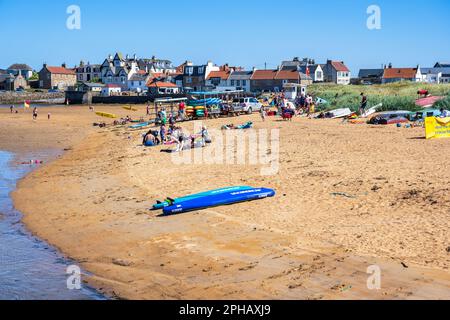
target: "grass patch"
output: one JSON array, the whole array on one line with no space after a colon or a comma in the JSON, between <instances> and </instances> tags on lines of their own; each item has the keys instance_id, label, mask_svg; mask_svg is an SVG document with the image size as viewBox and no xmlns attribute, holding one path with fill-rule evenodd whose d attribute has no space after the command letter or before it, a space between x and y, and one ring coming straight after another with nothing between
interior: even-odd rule
<instances>
[{"instance_id":1,"label":"grass patch","mask_svg":"<svg viewBox=\"0 0 450 320\"><path fill-rule=\"evenodd\" d=\"M435 107L442 106L447 109L450 108L450 84L430 84L407 82L399 82L390 84L366 86L359 86L349 85L349 86L329 84L315 84L308 87L308 91L314 96L327 100L328 104L322 105L318 110L329 110L341 108L349 108L353 111L358 111L361 99L360 95L363 91L368 98L368 107L374 106L380 103L384 104L380 111L402 110L415 111L422 109L414 104L418 97L417 93L421 88L429 91L431 95L436 95L441 96L446 94L447 98L439 102Z\"/></svg>"}]
</instances>

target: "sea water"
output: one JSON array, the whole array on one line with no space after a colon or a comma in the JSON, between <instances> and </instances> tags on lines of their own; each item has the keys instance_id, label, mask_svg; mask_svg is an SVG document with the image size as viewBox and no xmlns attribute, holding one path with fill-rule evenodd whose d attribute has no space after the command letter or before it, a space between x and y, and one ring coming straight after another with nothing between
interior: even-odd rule
<instances>
[{"instance_id":1,"label":"sea water","mask_svg":"<svg viewBox=\"0 0 450 320\"><path fill-rule=\"evenodd\" d=\"M12 153L0 151L0 300L92 300L103 299L103 297L95 291L82 285L81 290L72 290L68 289L67 281L70 275L66 273L67 267L75 263L66 259L51 246L30 234L25 228L21 222L22 215L14 208L10 193L15 189L17 181L33 169L30 165L20 165L12 163L14 157Z\"/></svg>"}]
</instances>

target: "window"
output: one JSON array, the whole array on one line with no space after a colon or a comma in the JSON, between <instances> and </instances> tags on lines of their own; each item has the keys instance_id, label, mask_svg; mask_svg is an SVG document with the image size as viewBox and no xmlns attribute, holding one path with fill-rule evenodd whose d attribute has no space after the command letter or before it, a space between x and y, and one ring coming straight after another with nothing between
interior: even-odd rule
<instances>
[{"instance_id":1,"label":"window","mask_svg":"<svg viewBox=\"0 0 450 320\"><path fill-rule=\"evenodd\" d=\"M239 80L236 81L236 86L240 87L239 86L241 85L241 81Z\"/></svg>"},{"instance_id":2,"label":"window","mask_svg":"<svg viewBox=\"0 0 450 320\"><path fill-rule=\"evenodd\" d=\"M242 86L246 87L245 86L247 85L247 81L246 80L242 80Z\"/></svg>"},{"instance_id":3,"label":"window","mask_svg":"<svg viewBox=\"0 0 450 320\"><path fill-rule=\"evenodd\" d=\"M231 86L234 86L235 84L235 80L231 80Z\"/></svg>"},{"instance_id":4,"label":"window","mask_svg":"<svg viewBox=\"0 0 450 320\"><path fill-rule=\"evenodd\" d=\"M186 79L186 83L192 83L192 79L193 78L189 77Z\"/></svg>"},{"instance_id":5,"label":"window","mask_svg":"<svg viewBox=\"0 0 450 320\"><path fill-rule=\"evenodd\" d=\"M322 73L323 72L319 71L317 73L317 78L322 78Z\"/></svg>"},{"instance_id":6,"label":"window","mask_svg":"<svg viewBox=\"0 0 450 320\"><path fill-rule=\"evenodd\" d=\"M199 67L198 69L198 73L201 74L205 73L204 72L204 67Z\"/></svg>"}]
</instances>

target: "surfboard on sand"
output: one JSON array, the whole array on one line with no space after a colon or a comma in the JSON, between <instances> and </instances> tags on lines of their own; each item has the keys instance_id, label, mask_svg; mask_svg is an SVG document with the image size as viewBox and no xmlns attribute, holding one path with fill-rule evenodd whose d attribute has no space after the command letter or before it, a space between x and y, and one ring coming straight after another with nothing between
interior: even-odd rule
<instances>
[{"instance_id":1,"label":"surfboard on sand","mask_svg":"<svg viewBox=\"0 0 450 320\"><path fill-rule=\"evenodd\" d=\"M154 205L153 206L152 210L159 210L169 206L173 204L178 204L183 202L189 200L201 197L215 195L224 193L229 192L233 192L252 189L254 187L246 186L237 186L233 187L229 187L217 189L199 193L186 196L170 200L168 199L162 202L159 202Z\"/></svg>"},{"instance_id":2,"label":"surfboard on sand","mask_svg":"<svg viewBox=\"0 0 450 320\"><path fill-rule=\"evenodd\" d=\"M176 214L198 210L214 207L239 203L262 199L275 196L275 191L271 189L261 188L252 188L252 189L228 192L191 199L183 202L166 207L163 210L164 215Z\"/></svg>"},{"instance_id":3,"label":"surfboard on sand","mask_svg":"<svg viewBox=\"0 0 450 320\"><path fill-rule=\"evenodd\" d=\"M381 108L384 105L381 103L369 109L360 117L365 118L366 118L373 114L377 112L377 109Z\"/></svg>"},{"instance_id":4,"label":"surfboard on sand","mask_svg":"<svg viewBox=\"0 0 450 320\"><path fill-rule=\"evenodd\" d=\"M332 118L332 119L343 118L352 115L353 112L348 108L341 108L343 109L338 109L330 111L328 112L331 113L333 115Z\"/></svg>"},{"instance_id":5,"label":"surfboard on sand","mask_svg":"<svg viewBox=\"0 0 450 320\"><path fill-rule=\"evenodd\" d=\"M99 116L109 118L116 118L118 117L114 114L102 112L96 112L96 115Z\"/></svg>"}]
</instances>

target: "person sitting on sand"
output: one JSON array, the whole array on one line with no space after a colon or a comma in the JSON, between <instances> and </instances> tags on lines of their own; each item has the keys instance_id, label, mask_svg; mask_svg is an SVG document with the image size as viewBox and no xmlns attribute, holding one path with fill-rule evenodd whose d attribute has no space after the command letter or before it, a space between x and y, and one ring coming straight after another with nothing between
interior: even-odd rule
<instances>
[{"instance_id":1,"label":"person sitting on sand","mask_svg":"<svg viewBox=\"0 0 450 320\"><path fill-rule=\"evenodd\" d=\"M151 130L149 130L144 136L143 141L143 145L146 146L154 146L158 144L157 138L155 136L153 131Z\"/></svg>"},{"instance_id":2,"label":"person sitting on sand","mask_svg":"<svg viewBox=\"0 0 450 320\"><path fill-rule=\"evenodd\" d=\"M446 110L443 108L440 109L441 114L438 116L441 118L445 118L450 117L450 111Z\"/></svg>"}]
</instances>

